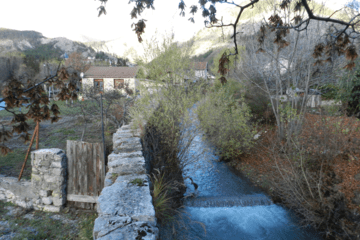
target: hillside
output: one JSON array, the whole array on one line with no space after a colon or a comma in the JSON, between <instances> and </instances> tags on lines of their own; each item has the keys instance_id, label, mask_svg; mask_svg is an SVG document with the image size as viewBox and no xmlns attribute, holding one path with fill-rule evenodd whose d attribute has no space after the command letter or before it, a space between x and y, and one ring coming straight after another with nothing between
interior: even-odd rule
<instances>
[{"instance_id":1,"label":"hillside","mask_svg":"<svg viewBox=\"0 0 360 240\"><path fill-rule=\"evenodd\" d=\"M51 39L44 37L41 33L34 31L19 31L10 29L0 28L0 56L4 56L11 52L38 51L42 51L46 50L56 51L61 54L57 57L59 57L65 53L77 52L81 52L84 57L95 56L96 52L91 48L80 42L75 42L65 38L55 38Z\"/></svg>"},{"instance_id":2,"label":"hillside","mask_svg":"<svg viewBox=\"0 0 360 240\"><path fill-rule=\"evenodd\" d=\"M210 67L212 65L214 57L223 49L233 49L234 46L233 41L230 37L232 36L232 28L228 27L223 28L223 30L219 28L204 28L197 33L190 41L192 44L193 56L192 56L195 61L204 61L208 62ZM265 1L261 4L257 4L251 9L244 11L240 19L238 26L238 30L242 34L237 36L239 46L241 46L244 40L240 36L247 38L246 36L253 35L257 32L263 19L268 19L273 12L273 0L269 1ZM322 0L317 0L309 3L315 14L322 16L329 16L342 7L340 2L331 0L326 2L325 6L321 4ZM226 9L227 14L224 14L223 21L225 23L233 22L237 15L239 10L236 8L231 6ZM335 13L333 17L348 21L349 18L343 10ZM248 1L244 1L243 3L248 3Z\"/></svg>"}]
</instances>

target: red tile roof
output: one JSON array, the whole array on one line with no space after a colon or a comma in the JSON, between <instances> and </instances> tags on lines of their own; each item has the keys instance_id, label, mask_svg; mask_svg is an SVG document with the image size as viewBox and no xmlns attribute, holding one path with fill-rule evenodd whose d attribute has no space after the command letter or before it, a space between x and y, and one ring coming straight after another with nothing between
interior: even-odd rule
<instances>
[{"instance_id":1,"label":"red tile roof","mask_svg":"<svg viewBox=\"0 0 360 240\"><path fill-rule=\"evenodd\" d=\"M207 65L207 62L194 62L190 64L191 69L198 70L205 70Z\"/></svg>"},{"instance_id":2,"label":"red tile roof","mask_svg":"<svg viewBox=\"0 0 360 240\"><path fill-rule=\"evenodd\" d=\"M95 66L91 66L84 74L84 78L134 78L136 74L137 70L137 67L121 67Z\"/></svg>"}]
</instances>

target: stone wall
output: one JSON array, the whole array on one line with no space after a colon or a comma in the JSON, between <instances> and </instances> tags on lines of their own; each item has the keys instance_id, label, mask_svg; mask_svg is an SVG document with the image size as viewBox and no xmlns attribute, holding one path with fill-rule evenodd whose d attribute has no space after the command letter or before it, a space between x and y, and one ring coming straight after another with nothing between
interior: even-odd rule
<instances>
[{"instance_id":1,"label":"stone wall","mask_svg":"<svg viewBox=\"0 0 360 240\"><path fill-rule=\"evenodd\" d=\"M108 166L109 170L106 175L105 186L100 195L97 201L97 207L98 217L95 221L93 233L93 238L102 240L113 239L139 239L154 240L158 238L158 231L156 224L155 212L150 191L150 180L147 174L147 165L142 153L142 147L139 136L140 132L137 130L131 130L132 123L121 127L113 136L113 144L114 152L108 156Z\"/></svg>"},{"instance_id":2,"label":"stone wall","mask_svg":"<svg viewBox=\"0 0 360 240\"><path fill-rule=\"evenodd\" d=\"M11 202L24 208L54 212L59 212L66 201L66 165L67 161L65 153L63 150L54 148L55 149L44 149L33 151L31 154L31 158L32 170L31 181L22 179L22 180L18 182L17 178L0 176L0 200Z\"/></svg>"}]
</instances>

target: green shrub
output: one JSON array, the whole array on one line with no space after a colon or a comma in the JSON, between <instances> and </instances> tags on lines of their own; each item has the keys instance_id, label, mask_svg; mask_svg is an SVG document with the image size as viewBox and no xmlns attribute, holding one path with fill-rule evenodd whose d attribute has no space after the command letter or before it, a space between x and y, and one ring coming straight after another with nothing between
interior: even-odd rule
<instances>
[{"instance_id":1,"label":"green shrub","mask_svg":"<svg viewBox=\"0 0 360 240\"><path fill-rule=\"evenodd\" d=\"M275 115L271 106L271 102L269 96L258 88L253 86L249 86L251 87L248 87L245 93L244 98L245 103L249 106L251 114L251 121L254 122L271 124L275 124L276 120Z\"/></svg>"},{"instance_id":2,"label":"green shrub","mask_svg":"<svg viewBox=\"0 0 360 240\"><path fill-rule=\"evenodd\" d=\"M172 188L170 182L166 182L164 179L164 174L161 174L159 170L155 169L157 170L157 174L153 173L151 178L153 185L152 194L154 207L155 209L155 215L158 220L162 222L167 222L167 221L172 219L173 217L172 213L174 212L171 206L172 205L171 198L169 192Z\"/></svg>"},{"instance_id":3,"label":"green shrub","mask_svg":"<svg viewBox=\"0 0 360 240\"><path fill-rule=\"evenodd\" d=\"M313 86L313 88L318 89L322 94L321 96L323 100L329 100L336 99L337 95L338 95L338 91L340 90L339 86L338 86L334 84L324 84L326 85L319 86L317 85Z\"/></svg>"},{"instance_id":4,"label":"green shrub","mask_svg":"<svg viewBox=\"0 0 360 240\"><path fill-rule=\"evenodd\" d=\"M357 59L356 62L355 69L353 70L347 70L345 74L340 78L337 84L338 89L339 89L337 94L335 98L336 101L341 101L343 105L343 108L346 109L348 114L352 112L353 112L360 107L359 104L356 104L356 101L358 101L360 93L357 89L356 86L360 86L360 60ZM349 103L353 102L351 101L355 101L351 104L351 108L349 107Z\"/></svg>"},{"instance_id":5,"label":"green shrub","mask_svg":"<svg viewBox=\"0 0 360 240\"><path fill-rule=\"evenodd\" d=\"M229 89L225 86L222 88L209 94L203 102L198 107L197 111L201 124L202 129L206 132L208 140L218 148L220 156L224 158L229 159L243 152L252 146L254 136L255 132L250 121L250 109L243 100L243 97L240 97L240 101L235 100L232 95L228 95Z\"/></svg>"}]
</instances>

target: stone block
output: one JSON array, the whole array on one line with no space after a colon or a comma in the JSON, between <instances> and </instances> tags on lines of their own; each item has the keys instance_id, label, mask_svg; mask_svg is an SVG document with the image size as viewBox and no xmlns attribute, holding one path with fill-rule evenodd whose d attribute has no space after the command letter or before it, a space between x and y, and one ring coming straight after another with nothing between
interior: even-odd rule
<instances>
[{"instance_id":1,"label":"stone block","mask_svg":"<svg viewBox=\"0 0 360 240\"><path fill-rule=\"evenodd\" d=\"M46 205L51 205L53 202L52 197L44 197L42 198L41 199L42 203Z\"/></svg>"},{"instance_id":2,"label":"stone block","mask_svg":"<svg viewBox=\"0 0 360 240\"><path fill-rule=\"evenodd\" d=\"M32 170L32 174L33 174L37 175L41 173L36 167L33 167Z\"/></svg>"},{"instance_id":3,"label":"stone block","mask_svg":"<svg viewBox=\"0 0 360 240\"><path fill-rule=\"evenodd\" d=\"M126 153L121 153L115 154L117 153L111 153L108 157L108 162L110 162L123 158L132 158L141 157L143 156L142 151L138 151L134 152Z\"/></svg>"},{"instance_id":4,"label":"stone block","mask_svg":"<svg viewBox=\"0 0 360 240\"><path fill-rule=\"evenodd\" d=\"M43 211L50 212L60 212L62 208L62 206L45 205L44 205L42 208Z\"/></svg>"},{"instance_id":5,"label":"stone block","mask_svg":"<svg viewBox=\"0 0 360 240\"><path fill-rule=\"evenodd\" d=\"M61 168L62 166L61 162L56 162L54 161L52 162L50 167L53 168Z\"/></svg>"},{"instance_id":6,"label":"stone block","mask_svg":"<svg viewBox=\"0 0 360 240\"><path fill-rule=\"evenodd\" d=\"M62 182L44 182L44 188L46 189L50 189L54 191L59 190L61 190L63 187L64 181Z\"/></svg>"},{"instance_id":7,"label":"stone block","mask_svg":"<svg viewBox=\"0 0 360 240\"><path fill-rule=\"evenodd\" d=\"M33 207L33 205L31 201L27 201L29 202L21 200L17 200L16 199L15 204L23 208L28 209L32 209Z\"/></svg>"},{"instance_id":8,"label":"stone block","mask_svg":"<svg viewBox=\"0 0 360 240\"><path fill-rule=\"evenodd\" d=\"M146 172L145 165L145 161L144 157L139 157L135 158L125 158L114 161L108 163L109 171L111 173L118 173L119 175L134 174L145 174Z\"/></svg>"},{"instance_id":9,"label":"stone block","mask_svg":"<svg viewBox=\"0 0 360 240\"><path fill-rule=\"evenodd\" d=\"M62 184L63 180L64 181L63 177L59 176L49 175L44 175L44 180L49 183L55 183Z\"/></svg>"},{"instance_id":10,"label":"stone block","mask_svg":"<svg viewBox=\"0 0 360 240\"><path fill-rule=\"evenodd\" d=\"M62 176L64 173L64 169L62 168L53 168L51 171L53 175L60 176Z\"/></svg>"},{"instance_id":11,"label":"stone block","mask_svg":"<svg viewBox=\"0 0 360 240\"><path fill-rule=\"evenodd\" d=\"M6 195L4 193L0 193L0 200L5 200L6 199Z\"/></svg>"},{"instance_id":12,"label":"stone block","mask_svg":"<svg viewBox=\"0 0 360 240\"><path fill-rule=\"evenodd\" d=\"M105 178L104 187L107 187L112 185L113 183L113 181L109 178Z\"/></svg>"},{"instance_id":13,"label":"stone block","mask_svg":"<svg viewBox=\"0 0 360 240\"><path fill-rule=\"evenodd\" d=\"M49 190L40 190L39 192L39 196L43 197L47 197L51 195L53 193Z\"/></svg>"},{"instance_id":14,"label":"stone block","mask_svg":"<svg viewBox=\"0 0 360 240\"><path fill-rule=\"evenodd\" d=\"M110 186L103 189L102 192L97 201L98 207L98 213L104 216L115 216L118 214L126 215L130 217L136 221L141 221L148 222L155 227L156 223L155 212L152 202L152 198L150 194L149 184L149 180L147 175L143 174L141 175L127 175L118 177L114 184ZM134 179L140 179L143 181L143 185L141 186L131 183Z\"/></svg>"},{"instance_id":15,"label":"stone block","mask_svg":"<svg viewBox=\"0 0 360 240\"><path fill-rule=\"evenodd\" d=\"M66 201L65 198L54 198L53 196L52 201L53 199L53 205L56 206L60 206L64 205Z\"/></svg>"},{"instance_id":16,"label":"stone block","mask_svg":"<svg viewBox=\"0 0 360 240\"><path fill-rule=\"evenodd\" d=\"M63 198L65 194L65 193L60 190L57 190L52 192L52 197L57 198Z\"/></svg>"},{"instance_id":17,"label":"stone block","mask_svg":"<svg viewBox=\"0 0 360 240\"><path fill-rule=\"evenodd\" d=\"M11 199L15 198L15 195L13 194L14 193L8 190L6 190L5 193L5 195L7 199Z\"/></svg>"},{"instance_id":18,"label":"stone block","mask_svg":"<svg viewBox=\"0 0 360 240\"><path fill-rule=\"evenodd\" d=\"M31 176L31 182L37 182L42 181L42 179L41 175L39 175L32 173Z\"/></svg>"},{"instance_id":19,"label":"stone block","mask_svg":"<svg viewBox=\"0 0 360 240\"><path fill-rule=\"evenodd\" d=\"M113 134L113 142L114 142L122 138L130 138L134 137L133 133L129 132L120 132L122 133L117 133Z\"/></svg>"},{"instance_id":20,"label":"stone block","mask_svg":"<svg viewBox=\"0 0 360 240\"><path fill-rule=\"evenodd\" d=\"M120 240L135 239L154 240L158 239L159 232L158 228L150 225L145 222L133 222L123 227L115 229L115 230L110 232L102 237L96 238L94 234L94 239L105 240Z\"/></svg>"},{"instance_id":21,"label":"stone block","mask_svg":"<svg viewBox=\"0 0 360 240\"><path fill-rule=\"evenodd\" d=\"M130 153L140 151L142 150L142 147L140 143L136 144L123 144L123 143L118 141L113 143L114 152L115 154L124 153Z\"/></svg>"},{"instance_id":22,"label":"stone block","mask_svg":"<svg viewBox=\"0 0 360 240\"><path fill-rule=\"evenodd\" d=\"M93 235L95 239L102 237L108 234L118 228L121 228L131 223L132 221L131 217L125 216L113 216L109 217L99 217L95 220L93 232Z\"/></svg>"},{"instance_id":23,"label":"stone block","mask_svg":"<svg viewBox=\"0 0 360 240\"><path fill-rule=\"evenodd\" d=\"M125 145L130 146L142 146L141 143L140 138L136 137L131 137L133 138L122 138L117 140L113 142L114 146L114 148L119 147L121 147Z\"/></svg>"}]
</instances>

